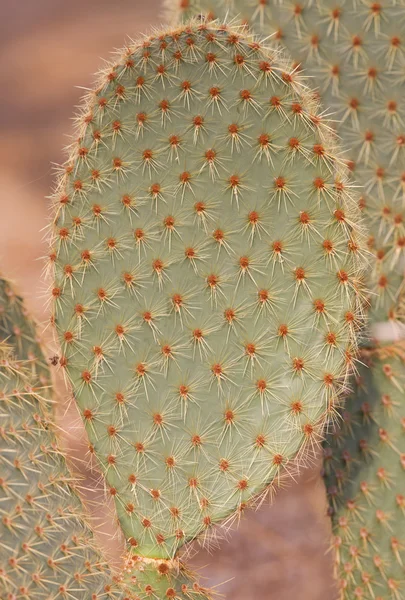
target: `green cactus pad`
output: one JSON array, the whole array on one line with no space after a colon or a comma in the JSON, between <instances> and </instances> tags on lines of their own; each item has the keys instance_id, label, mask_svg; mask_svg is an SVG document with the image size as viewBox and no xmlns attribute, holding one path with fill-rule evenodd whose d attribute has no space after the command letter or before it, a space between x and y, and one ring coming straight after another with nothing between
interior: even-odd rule
<instances>
[{"instance_id":1,"label":"green cactus pad","mask_svg":"<svg viewBox=\"0 0 405 600\"><path fill-rule=\"evenodd\" d=\"M405 558L405 415L404 405L405 383L405 346L403 342L394 346L363 352L365 366L361 367L355 391L347 400L341 426L328 436L324 449L325 458L324 462L325 478L333 524L335 565L342 600L370 600L385 599L400 600L405 594L404 564Z\"/></svg>"},{"instance_id":2,"label":"green cactus pad","mask_svg":"<svg viewBox=\"0 0 405 600\"><path fill-rule=\"evenodd\" d=\"M95 548L92 533L86 521L84 509L76 490L77 483L70 473L59 445L50 409L51 396L49 371L36 338L35 325L28 317L21 300L8 282L0 279L0 306L1 310L0 333L0 596L2 600L57 600L67 598L73 600L124 599L124 594L117 589L99 551Z\"/></svg>"},{"instance_id":3,"label":"green cactus pad","mask_svg":"<svg viewBox=\"0 0 405 600\"><path fill-rule=\"evenodd\" d=\"M334 0L288 2L284 0L166 0L167 9L173 18L186 18L199 13L214 17L237 16L259 33L269 36L274 44L287 48L292 57L308 77L311 85L318 89L322 103L328 115L336 120L335 127L341 140L345 158L362 193L361 204L370 236L369 247L374 256L373 269L367 284L371 292L370 298L371 304L370 318L374 321L403 320L403 311L398 314L398 299L404 291L405 245L405 77L404 56L405 24L403 3L393 0L383 2Z\"/></svg>"},{"instance_id":4,"label":"green cactus pad","mask_svg":"<svg viewBox=\"0 0 405 600\"><path fill-rule=\"evenodd\" d=\"M181 545L199 535L206 537L215 523L237 517L248 501L294 469L316 443L349 372L362 315L361 279L365 262L358 208L350 193L345 172L314 101L287 62L238 28L193 22L188 27L157 34L125 50L101 75L96 90L90 93L79 117L79 141L74 143L56 192L51 258L55 270L53 318L63 352L61 362L69 378L94 451L100 461L126 537L140 556L171 559Z\"/></svg>"}]
</instances>

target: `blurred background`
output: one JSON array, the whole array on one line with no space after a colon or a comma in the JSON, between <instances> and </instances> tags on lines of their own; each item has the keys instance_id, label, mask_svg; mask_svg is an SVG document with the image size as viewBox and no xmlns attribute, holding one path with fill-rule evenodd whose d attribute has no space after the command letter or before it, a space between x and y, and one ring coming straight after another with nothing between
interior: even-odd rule
<instances>
[{"instance_id":1,"label":"blurred background","mask_svg":"<svg viewBox=\"0 0 405 600\"><path fill-rule=\"evenodd\" d=\"M13 280L26 299L31 310L45 326L48 319L46 303L47 294L46 285L41 275L43 264L40 259L47 253L45 237L53 178L53 165L64 161L62 148L70 142L71 120L84 88L92 86L93 74L113 49L122 46L127 36L133 37L163 22L160 0L18 0L0 0L0 74L2 86L0 118L0 268L2 273ZM246 514L237 531L230 533L231 543L223 542L220 547L201 550L192 557L191 563L201 574L203 585L214 587L225 600L335 600L332 579L331 555L327 552L330 534L329 525L325 515L326 504L319 462L279 493L272 503L266 501L258 511ZM87 447L81 426L69 399L69 394L60 381L58 413L65 431L65 443L83 477L87 497L94 502L93 512L97 521L100 544L112 562L118 566L122 545L116 535L111 508L104 503L103 487L96 472L90 470L87 460L83 460Z\"/></svg>"}]
</instances>

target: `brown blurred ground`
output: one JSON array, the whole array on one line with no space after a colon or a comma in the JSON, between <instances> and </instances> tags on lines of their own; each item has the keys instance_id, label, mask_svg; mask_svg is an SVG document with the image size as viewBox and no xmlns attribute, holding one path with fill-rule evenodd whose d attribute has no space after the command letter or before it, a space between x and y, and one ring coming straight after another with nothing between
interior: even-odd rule
<instances>
[{"instance_id":1,"label":"brown blurred ground","mask_svg":"<svg viewBox=\"0 0 405 600\"><path fill-rule=\"evenodd\" d=\"M58 163L64 159L60 149L70 141L64 134L71 131L70 117L83 91L74 86L90 87L93 73L112 49L122 45L126 35L135 36L139 32L161 22L159 0L20 0L16 2L0 0L0 71L2 86L0 118L1 139L0 152L0 270L14 280L27 298L32 309L40 319L46 320L46 287L41 278L42 263L37 259L47 253L43 238L48 213L46 197L50 193L52 181L51 161ZM203 550L191 560L195 568L208 567L201 570L205 585L214 586L227 581L216 589L229 600L333 600L334 596L331 580L330 555L326 555L329 532L327 521L324 517L325 501L318 466L306 472L304 477L281 492L271 507L267 502L258 512L247 515L231 538L231 544L223 543L220 549L213 549L211 555ZM85 445L81 428L73 410L68 408L68 445L75 456L83 456ZM82 462L81 469L85 477L85 484L93 489L87 495L99 503L103 495L96 474L90 472ZM111 557L119 556L119 540L110 541L105 533L99 539ZM68 393L62 389L59 412L64 415L68 401ZM101 524L111 520L109 512L105 509L97 511ZM101 531L113 533L114 527L111 522L109 527L100 524Z\"/></svg>"}]
</instances>

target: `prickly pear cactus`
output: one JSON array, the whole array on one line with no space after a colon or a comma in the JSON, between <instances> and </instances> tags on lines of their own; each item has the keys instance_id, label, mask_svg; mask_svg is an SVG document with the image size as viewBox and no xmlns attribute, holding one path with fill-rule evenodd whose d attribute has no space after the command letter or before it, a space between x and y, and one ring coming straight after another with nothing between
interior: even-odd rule
<instances>
[{"instance_id":1,"label":"prickly pear cactus","mask_svg":"<svg viewBox=\"0 0 405 600\"><path fill-rule=\"evenodd\" d=\"M51 397L49 372L36 338L35 325L27 316L21 300L8 282L0 280L0 538L0 596L2 600L37 600L63 598L74 600L89 600L124 597L116 588L99 552L95 547L91 531L86 522L84 509L76 491L76 483L67 467L51 420L50 407Z\"/></svg>"},{"instance_id":2,"label":"prickly pear cactus","mask_svg":"<svg viewBox=\"0 0 405 600\"><path fill-rule=\"evenodd\" d=\"M405 412L404 405L405 383L405 343L363 352L363 359L366 365L361 367L355 392L347 400L341 426L329 437L330 446L325 446L325 477L334 529L335 565L342 600L351 600L359 598L366 600L387 599L399 600L404 597L405 523Z\"/></svg>"},{"instance_id":3,"label":"prickly pear cactus","mask_svg":"<svg viewBox=\"0 0 405 600\"><path fill-rule=\"evenodd\" d=\"M102 74L78 116L79 138L73 145L55 196L55 211L50 260L56 274L52 289L55 324L63 354L61 362L70 380L92 445L105 474L110 494L114 497L120 522L132 553L142 557L171 559L184 543L197 537L206 538L215 523L237 519L247 502L293 470L319 440L325 422L346 382L362 316L361 278L365 260L358 212L345 173L315 102L285 60L236 28L193 22L186 27L154 35L126 49Z\"/></svg>"},{"instance_id":4,"label":"prickly pear cactus","mask_svg":"<svg viewBox=\"0 0 405 600\"><path fill-rule=\"evenodd\" d=\"M165 0L170 17L179 20L200 13L211 17L237 16L256 32L271 37L274 44L287 48L292 57L310 78L311 85L318 89L326 113L336 120L335 127L342 143L345 158L362 193L361 202L370 236L369 248L374 256L372 273L369 281L371 309L370 318L374 321L403 319L403 313L398 315L398 299L404 290L405 246L405 161L404 96L405 92L404 49L405 26L403 3L393 0L383 2L334 0L288 2L280 0Z\"/></svg>"}]
</instances>

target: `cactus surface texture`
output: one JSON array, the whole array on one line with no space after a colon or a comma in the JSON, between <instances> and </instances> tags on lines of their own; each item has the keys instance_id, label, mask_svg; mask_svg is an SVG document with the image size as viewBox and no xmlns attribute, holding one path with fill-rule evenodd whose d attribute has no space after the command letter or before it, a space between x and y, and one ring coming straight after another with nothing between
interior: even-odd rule
<instances>
[{"instance_id":1,"label":"cactus surface texture","mask_svg":"<svg viewBox=\"0 0 405 600\"><path fill-rule=\"evenodd\" d=\"M247 502L293 470L317 446L326 421L345 386L362 317L361 278L365 262L358 206L351 195L344 167L338 159L316 102L284 59L236 27L194 22L186 27L154 35L125 49L100 75L96 89L89 94L78 117L79 139L73 143L57 189L50 261L56 273L52 289L55 324L63 354L61 362L69 378L94 451L101 463L127 542L140 557L171 559L186 541L208 536L215 523L237 519Z\"/></svg>"},{"instance_id":2,"label":"cactus surface texture","mask_svg":"<svg viewBox=\"0 0 405 600\"><path fill-rule=\"evenodd\" d=\"M335 566L342 600L353 600L358 598L366 600L399 600L404 598L405 588L404 574L405 548L405 410L404 405L405 383L405 344L402 342L392 346L362 352L365 365L361 367L355 392L347 400L341 426L329 436L329 446L325 447L324 471L334 530Z\"/></svg>"},{"instance_id":3,"label":"cactus surface texture","mask_svg":"<svg viewBox=\"0 0 405 600\"><path fill-rule=\"evenodd\" d=\"M313 87L318 89L325 112L336 120L335 127L342 142L343 155L362 193L361 204L370 236L369 248L374 256L372 273L368 283L371 304L370 317L373 321L404 320L403 308L399 312L398 301L404 290L405 220L405 56L404 52L405 36L404 2L389 0L383 2L340 0L305 1L265 0L167 0L165 4L174 18L187 18L198 13L220 18L226 15L237 16L257 33L272 37L273 43L287 48L298 68L303 68Z\"/></svg>"},{"instance_id":4,"label":"cactus surface texture","mask_svg":"<svg viewBox=\"0 0 405 600\"><path fill-rule=\"evenodd\" d=\"M1 279L0 284L0 599L5 600L93 600L105 598L124 598L113 583L100 554L95 547L91 530L86 522L84 509L76 490L76 483L67 466L56 435L56 427L52 425L50 379L49 371L36 338L35 325L28 317L20 299L9 283Z\"/></svg>"}]
</instances>

